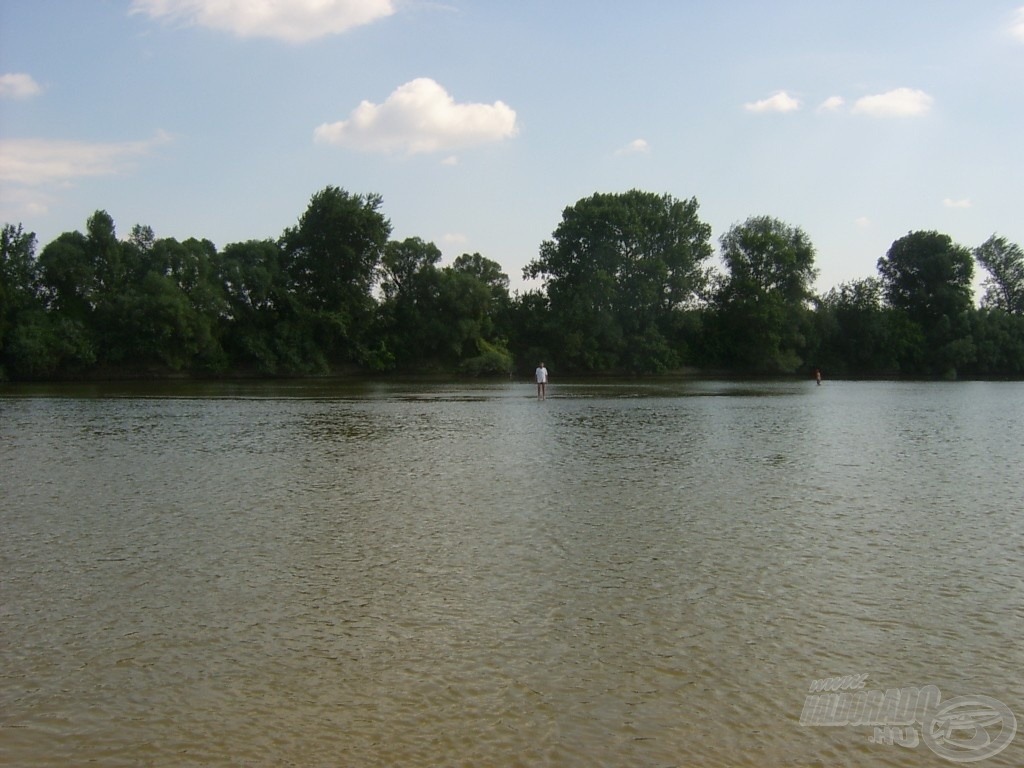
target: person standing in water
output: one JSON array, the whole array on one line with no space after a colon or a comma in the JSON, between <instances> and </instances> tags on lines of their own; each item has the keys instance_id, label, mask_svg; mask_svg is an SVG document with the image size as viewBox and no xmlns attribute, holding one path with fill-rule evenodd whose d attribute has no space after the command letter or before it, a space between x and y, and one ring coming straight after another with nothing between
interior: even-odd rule
<instances>
[{"instance_id":1,"label":"person standing in water","mask_svg":"<svg viewBox=\"0 0 1024 768\"><path fill-rule=\"evenodd\" d=\"M543 361L541 361L535 372L536 376L538 399L544 400L546 397L546 386L548 379L548 372Z\"/></svg>"}]
</instances>

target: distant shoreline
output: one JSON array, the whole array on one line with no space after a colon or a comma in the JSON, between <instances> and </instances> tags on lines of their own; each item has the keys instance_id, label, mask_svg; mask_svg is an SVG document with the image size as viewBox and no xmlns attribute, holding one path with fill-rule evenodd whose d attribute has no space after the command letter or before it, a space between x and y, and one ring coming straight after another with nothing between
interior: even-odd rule
<instances>
[{"instance_id":1,"label":"distant shoreline","mask_svg":"<svg viewBox=\"0 0 1024 768\"><path fill-rule=\"evenodd\" d=\"M532 371L516 371L509 374L490 374L472 375L455 370L447 371L434 370L426 371L374 372L351 368L341 369L321 374L268 374L261 372L240 370L218 373L158 370L154 369L105 368L91 371L36 378L0 379L0 390L23 385L66 385L85 384L202 383L309 382L365 384L382 383L499 383L504 381L532 383ZM636 381L640 382L709 381L814 381L813 373L756 372L686 367L662 373L637 373L626 371L572 371L562 374L554 372L551 385L556 388L559 382ZM928 376L893 371L880 373L845 373L833 376L823 375L823 386L830 381L897 381L920 382L1022 381L1024 376L1008 374L970 375L954 377Z\"/></svg>"}]
</instances>

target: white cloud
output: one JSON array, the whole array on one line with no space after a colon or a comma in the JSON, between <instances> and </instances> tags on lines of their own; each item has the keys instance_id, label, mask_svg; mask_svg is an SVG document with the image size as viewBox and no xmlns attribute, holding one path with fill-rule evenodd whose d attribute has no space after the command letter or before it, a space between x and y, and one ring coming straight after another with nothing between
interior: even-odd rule
<instances>
[{"instance_id":1,"label":"white cloud","mask_svg":"<svg viewBox=\"0 0 1024 768\"><path fill-rule=\"evenodd\" d=\"M92 143L72 141L58 141L38 139L0 139L0 181L29 186L39 186L68 183L74 178L114 174L127 169L131 158L148 154L153 148L170 140L170 135L160 132L152 139L135 142L113 143Z\"/></svg>"},{"instance_id":2,"label":"white cloud","mask_svg":"<svg viewBox=\"0 0 1024 768\"><path fill-rule=\"evenodd\" d=\"M834 112L840 110L845 104L845 100L840 96L831 96L821 103L818 108L818 112Z\"/></svg>"},{"instance_id":3,"label":"white cloud","mask_svg":"<svg viewBox=\"0 0 1024 768\"><path fill-rule=\"evenodd\" d=\"M27 98L35 95L41 92L41 87L30 75L22 73L9 73L0 75L0 97L7 98Z\"/></svg>"},{"instance_id":4,"label":"white cloud","mask_svg":"<svg viewBox=\"0 0 1024 768\"><path fill-rule=\"evenodd\" d=\"M857 218L854 222L856 226L862 229L866 229L870 227L872 223L870 219L866 216L862 216Z\"/></svg>"},{"instance_id":5,"label":"white cloud","mask_svg":"<svg viewBox=\"0 0 1024 768\"><path fill-rule=\"evenodd\" d=\"M1020 6L1014 13L1009 28L1010 34L1017 40L1024 43L1024 6Z\"/></svg>"},{"instance_id":6,"label":"white cloud","mask_svg":"<svg viewBox=\"0 0 1024 768\"><path fill-rule=\"evenodd\" d=\"M346 31L391 15L395 12L393 0L132 0L131 13L144 13L153 18L164 18L230 32L241 37L270 37L296 43Z\"/></svg>"},{"instance_id":7,"label":"white cloud","mask_svg":"<svg viewBox=\"0 0 1024 768\"><path fill-rule=\"evenodd\" d=\"M885 93L863 97L854 102L853 113L875 117L912 117L926 115L930 110L934 99L923 91L903 87L895 89Z\"/></svg>"},{"instance_id":8,"label":"white cloud","mask_svg":"<svg viewBox=\"0 0 1024 768\"><path fill-rule=\"evenodd\" d=\"M459 164L459 160L457 156L453 155L444 158L440 163L445 166L456 166Z\"/></svg>"},{"instance_id":9,"label":"white cloud","mask_svg":"<svg viewBox=\"0 0 1024 768\"><path fill-rule=\"evenodd\" d=\"M758 101L745 104L744 107L747 111L758 113L769 112L789 112L799 110L801 105L799 100L791 96L784 91L780 91L765 99Z\"/></svg>"},{"instance_id":10,"label":"white cloud","mask_svg":"<svg viewBox=\"0 0 1024 768\"><path fill-rule=\"evenodd\" d=\"M944 198L943 204L946 208L961 209L966 209L972 207L971 199L966 199L954 200L950 198Z\"/></svg>"},{"instance_id":11,"label":"white cloud","mask_svg":"<svg viewBox=\"0 0 1024 768\"><path fill-rule=\"evenodd\" d=\"M111 143L97 143L35 139L0 139L0 213L7 218L14 219L45 214L55 199L55 191L65 188L79 178L121 173L130 169L133 159L150 154L156 147L171 141L171 135L159 131L152 139L133 142Z\"/></svg>"},{"instance_id":12,"label":"white cloud","mask_svg":"<svg viewBox=\"0 0 1024 768\"><path fill-rule=\"evenodd\" d=\"M348 120L322 124L314 130L315 141L363 151L416 154L443 151L498 141L515 136L518 130L515 111L501 101L490 104L473 103L459 104L433 79L419 78L400 86L380 105L365 100L352 112Z\"/></svg>"},{"instance_id":13,"label":"white cloud","mask_svg":"<svg viewBox=\"0 0 1024 768\"><path fill-rule=\"evenodd\" d=\"M650 146L648 142L641 138L639 138L634 140L625 146L617 150L616 154L620 155L643 154L650 152Z\"/></svg>"}]
</instances>

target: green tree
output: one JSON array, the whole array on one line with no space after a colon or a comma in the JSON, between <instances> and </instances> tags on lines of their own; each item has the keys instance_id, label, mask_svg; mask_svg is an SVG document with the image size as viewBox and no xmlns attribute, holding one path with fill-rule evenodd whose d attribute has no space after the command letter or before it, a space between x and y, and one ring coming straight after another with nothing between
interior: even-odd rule
<instances>
[{"instance_id":1,"label":"green tree","mask_svg":"<svg viewBox=\"0 0 1024 768\"><path fill-rule=\"evenodd\" d=\"M301 311L296 297L291 293L282 263L283 257L280 243L268 240L252 240L227 245L218 256L216 263L216 275L226 301L226 308L221 316L220 338L231 365L243 370L253 369L264 374L298 373L323 370L328 364L310 334L304 331Z\"/></svg>"},{"instance_id":2,"label":"green tree","mask_svg":"<svg viewBox=\"0 0 1024 768\"><path fill-rule=\"evenodd\" d=\"M542 278L549 299L551 317L558 330L556 341L563 366L594 370L622 367L639 371L655 371L675 367L682 361L664 340L676 313L693 303L707 282L706 260L711 256L710 227L699 220L697 199L681 201L669 196L634 190L620 194L594 194L565 209L551 239L541 243L539 256L523 269L526 279Z\"/></svg>"},{"instance_id":3,"label":"green tree","mask_svg":"<svg viewBox=\"0 0 1024 768\"><path fill-rule=\"evenodd\" d=\"M220 371L227 365L218 336L218 326L227 304L216 274L217 250L211 241L191 238L182 243L173 238L156 238L151 228L137 225L123 249L125 263L131 276L130 283L117 307L118 327L122 329L121 345L127 351L126 357L134 363L168 367L173 370L192 369Z\"/></svg>"},{"instance_id":4,"label":"green tree","mask_svg":"<svg viewBox=\"0 0 1024 768\"><path fill-rule=\"evenodd\" d=\"M500 264L477 253L470 254L464 253L456 258L451 267L452 271L468 275L489 288L490 295L486 310L487 319L485 333L487 339L496 343L499 347L506 348L512 332L511 321L511 297L509 291L509 277L502 269Z\"/></svg>"},{"instance_id":5,"label":"green tree","mask_svg":"<svg viewBox=\"0 0 1024 768\"><path fill-rule=\"evenodd\" d=\"M439 301L441 273L437 266L443 256L435 244L412 237L401 241L391 241L386 244L379 271L383 298L378 315L378 340L374 360L376 366L384 368L395 367L406 369L437 358L439 349L449 331L443 324L440 317Z\"/></svg>"},{"instance_id":6,"label":"green tree","mask_svg":"<svg viewBox=\"0 0 1024 768\"><path fill-rule=\"evenodd\" d=\"M136 266L126 258L126 250L117 238L115 224L111 216L106 211L98 210L87 220L86 233L86 250L93 267L98 304L125 288Z\"/></svg>"},{"instance_id":7,"label":"green tree","mask_svg":"<svg viewBox=\"0 0 1024 768\"><path fill-rule=\"evenodd\" d=\"M418 237L411 237L401 241L389 241L385 247L380 266L381 287L385 300L406 299L414 302L417 297L417 281L430 274L435 270L442 257L442 253L434 243L426 242Z\"/></svg>"},{"instance_id":8,"label":"green tree","mask_svg":"<svg viewBox=\"0 0 1024 768\"><path fill-rule=\"evenodd\" d=\"M10 348L12 333L31 311L40 305L38 294L38 271L36 257L36 238L34 233L25 232L21 224L15 225L5 224L0 232L0 382L5 378L13 360Z\"/></svg>"},{"instance_id":9,"label":"green tree","mask_svg":"<svg viewBox=\"0 0 1024 768\"><path fill-rule=\"evenodd\" d=\"M1019 245L1011 243L1004 238L993 235L973 251L974 257L989 274L984 281L985 294L983 300L984 306L1019 315L1024 314L1024 252Z\"/></svg>"},{"instance_id":10,"label":"green tree","mask_svg":"<svg viewBox=\"0 0 1024 768\"><path fill-rule=\"evenodd\" d=\"M1001 309L983 307L969 313L970 336L973 341L976 356L969 366L965 366L968 372L982 376L999 375L1007 375L1018 376L1024 373L1024 315L1009 313Z\"/></svg>"},{"instance_id":11,"label":"green tree","mask_svg":"<svg viewBox=\"0 0 1024 768\"><path fill-rule=\"evenodd\" d=\"M374 348L377 367L461 369L476 374L510 370L511 358L502 340L496 336L494 316L507 296L508 279L497 264L476 254L457 258L451 267L438 268L442 253L434 244L413 237L387 243L380 267L382 302L379 308L378 344Z\"/></svg>"},{"instance_id":12,"label":"green tree","mask_svg":"<svg viewBox=\"0 0 1024 768\"><path fill-rule=\"evenodd\" d=\"M756 216L732 227L720 238L721 256L728 273L719 280L714 296L721 352L729 365L761 371L793 372L803 364L803 352L809 345L807 336L811 329L809 303L813 295L811 287L817 272L814 266L815 251L810 239L802 229L768 216Z\"/></svg>"},{"instance_id":13,"label":"green tree","mask_svg":"<svg viewBox=\"0 0 1024 768\"><path fill-rule=\"evenodd\" d=\"M484 281L471 271L465 271L452 266L442 270L438 300L441 324L447 331L444 353L464 371L476 375L487 373L508 373L512 367L512 358L506 347L505 340L496 337L494 320L495 298L492 285Z\"/></svg>"},{"instance_id":14,"label":"green tree","mask_svg":"<svg viewBox=\"0 0 1024 768\"><path fill-rule=\"evenodd\" d=\"M973 275L973 262L971 253L964 247L954 244L949 236L932 231L919 231L910 233L894 242L886 255L878 260L878 270L881 276L886 300L892 307L905 311L914 320L923 324L933 324L943 317L954 318L972 306L971 283Z\"/></svg>"},{"instance_id":15,"label":"green tree","mask_svg":"<svg viewBox=\"0 0 1024 768\"><path fill-rule=\"evenodd\" d=\"M83 322L90 318L96 299L96 280L94 267L88 252L88 240L81 232L64 232L44 247L39 257L40 280L42 293L49 307L67 317Z\"/></svg>"},{"instance_id":16,"label":"green tree","mask_svg":"<svg viewBox=\"0 0 1024 768\"><path fill-rule=\"evenodd\" d=\"M130 328L122 320L126 306L133 301L132 288L145 272L141 251L129 242L123 243L117 239L114 221L106 211L98 210L87 220L86 233L66 232L45 247L39 257L42 290L50 309L58 314L63 322L58 326L74 329L72 347L96 350L95 361L101 363L119 363L131 359Z\"/></svg>"},{"instance_id":17,"label":"green tree","mask_svg":"<svg viewBox=\"0 0 1024 768\"><path fill-rule=\"evenodd\" d=\"M970 363L974 353L968 325L968 314L972 307L973 258L969 250L953 243L949 236L932 231L916 231L895 241L886 255L877 261L887 304L905 315L909 321L919 329L922 347L905 355L903 368L952 376L956 374L957 368Z\"/></svg>"},{"instance_id":18,"label":"green tree","mask_svg":"<svg viewBox=\"0 0 1024 768\"><path fill-rule=\"evenodd\" d=\"M790 304L802 304L812 297L811 286L817 274L814 264L815 252L811 241L803 230L769 216L755 216L738 225L734 225L720 238L721 254L729 275L730 287L736 291L753 295L774 294Z\"/></svg>"},{"instance_id":19,"label":"green tree","mask_svg":"<svg viewBox=\"0 0 1024 768\"><path fill-rule=\"evenodd\" d=\"M552 353L558 343L551 318L548 296L541 290L530 290L522 293L517 292L510 301L509 316L509 347L521 372L532 372L538 362L557 359Z\"/></svg>"},{"instance_id":20,"label":"green tree","mask_svg":"<svg viewBox=\"0 0 1024 768\"><path fill-rule=\"evenodd\" d=\"M827 368L834 373L848 373L858 375L898 371L899 359L896 353L899 346L899 318L893 315L893 311L883 306L881 281L877 278L865 278L842 283L824 295L818 305L816 313L820 329L820 357L816 361L819 367Z\"/></svg>"},{"instance_id":21,"label":"green tree","mask_svg":"<svg viewBox=\"0 0 1024 768\"><path fill-rule=\"evenodd\" d=\"M509 277L503 271L500 264L477 253L470 254L464 253L456 258L451 266L453 270L470 275L489 287L495 300L502 301L508 301Z\"/></svg>"},{"instance_id":22,"label":"green tree","mask_svg":"<svg viewBox=\"0 0 1024 768\"><path fill-rule=\"evenodd\" d=\"M34 234L25 232L21 226L5 225L2 235L2 258L0 262L0 379L5 374L25 379L50 377L68 371L78 371L94 363L96 358L94 339L84 319L88 315L76 316L73 311L66 316L54 309L59 303L57 290L45 278L43 257L35 258L36 241ZM92 272L85 257L84 236L76 233L58 239L49 252L51 276L59 272L62 294L74 307L82 304L81 295L76 292L73 278L77 273L88 277Z\"/></svg>"},{"instance_id":23,"label":"green tree","mask_svg":"<svg viewBox=\"0 0 1024 768\"><path fill-rule=\"evenodd\" d=\"M37 284L36 237L34 233L25 232L22 225L5 224L0 232L0 350L3 350L5 332L16 323L18 313L28 308L37 301Z\"/></svg>"},{"instance_id":24,"label":"green tree","mask_svg":"<svg viewBox=\"0 0 1024 768\"><path fill-rule=\"evenodd\" d=\"M302 323L313 336L315 343L328 359L342 362L358 360L363 352L362 345L373 317L374 300L371 291L377 267L390 234L391 224L379 211L382 201L379 195L353 195L336 187L329 186L314 195L297 225L284 231L281 239L283 271L302 315Z\"/></svg>"},{"instance_id":25,"label":"green tree","mask_svg":"<svg viewBox=\"0 0 1024 768\"><path fill-rule=\"evenodd\" d=\"M116 356L107 351L108 361L120 363L134 369L168 369L176 371L191 369L199 362L201 367L221 367L209 362L218 360L218 346L211 333L210 320L193 305L188 295L169 277L154 271L149 271L113 306L118 320L117 330L107 333L108 344L117 350Z\"/></svg>"}]
</instances>

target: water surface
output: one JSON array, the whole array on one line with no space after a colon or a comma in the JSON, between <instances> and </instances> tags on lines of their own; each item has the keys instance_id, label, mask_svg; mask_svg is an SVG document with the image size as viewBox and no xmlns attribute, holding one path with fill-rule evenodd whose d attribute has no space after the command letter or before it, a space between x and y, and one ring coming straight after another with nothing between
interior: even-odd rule
<instances>
[{"instance_id":1,"label":"water surface","mask_svg":"<svg viewBox=\"0 0 1024 768\"><path fill-rule=\"evenodd\" d=\"M926 748L873 743L870 727L806 727L798 723L811 680L866 673L870 689L936 685L945 698L981 694L1005 702L1024 727L1024 488L1024 383L812 383L802 382L553 383L543 403L527 383L343 385L325 382L7 388L0 393L0 761L13 765L317 765L898 766L953 765ZM981 766L1024 765L1024 733L1005 750Z\"/></svg>"}]
</instances>

